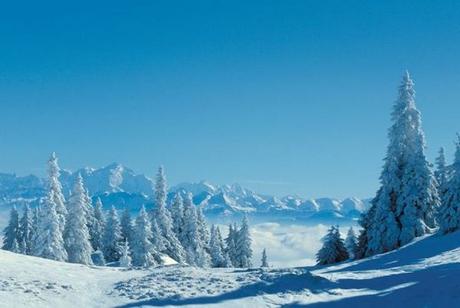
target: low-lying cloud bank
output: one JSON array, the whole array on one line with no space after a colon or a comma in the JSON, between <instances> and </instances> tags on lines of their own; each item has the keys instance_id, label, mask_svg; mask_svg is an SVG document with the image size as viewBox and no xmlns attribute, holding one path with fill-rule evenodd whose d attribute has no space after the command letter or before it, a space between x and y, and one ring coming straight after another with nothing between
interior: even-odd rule
<instances>
[{"instance_id":1,"label":"low-lying cloud bank","mask_svg":"<svg viewBox=\"0 0 460 308\"><path fill-rule=\"evenodd\" d=\"M270 266L277 267L304 266L315 264L315 255L321 246L321 239L327 232L328 226L320 224L315 226L309 226L295 225L287 226L276 223L265 223L256 225L251 228L251 233L253 240L254 262L254 266L260 265L260 261L262 250L266 248Z\"/></svg>"}]
</instances>

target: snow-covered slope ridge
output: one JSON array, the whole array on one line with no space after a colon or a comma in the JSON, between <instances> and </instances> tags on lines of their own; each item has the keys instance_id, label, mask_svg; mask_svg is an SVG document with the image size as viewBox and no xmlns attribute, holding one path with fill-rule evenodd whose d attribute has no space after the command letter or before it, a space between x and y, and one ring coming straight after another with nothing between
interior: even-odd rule
<instances>
[{"instance_id":1,"label":"snow-covered slope ridge","mask_svg":"<svg viewBox=\"0 0 460 308\"><path fill-rule=\"evenodd\" d=\"M457 307L460 295L460 232L444 236L431 236L420 239L401 249L367 259L326 267L279 269L238 269L202 269L175 265L143 270L129 270L116 268L89 267L52 261L0 251L0 307L128 307L151 306L220 307L294 307L302 306L324 307Z\"/></svg>"}]
</instances>

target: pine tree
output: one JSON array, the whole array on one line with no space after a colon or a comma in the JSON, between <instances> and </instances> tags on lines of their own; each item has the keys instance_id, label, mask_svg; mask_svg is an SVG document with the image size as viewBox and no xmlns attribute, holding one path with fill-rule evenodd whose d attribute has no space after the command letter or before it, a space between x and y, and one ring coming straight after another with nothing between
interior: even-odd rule
<instances>
[{"instance_id":1,"label":"pine tree","mask_svg":"<svg viewBox=\"0 0 460 308\"><path fill-rule=\"evenodd\" d=\"M356 236L354 231L352 227L350 227L348 231L347 236L345 240L345 246L346 248L350 259L355 259L357 254L358 248L358 244Z\"/></svg>"},{"instance_id":2,"label":"pine tree","mask_svg":"<svg viewBox=\"0 0 460 308\"><path fill-rule=\"evenodd\" d=\"M130 248L127 240L125 240L122 252L119 263L120 267L130 267L132 263L131 263L132 261L130 255Z\"/></svg>"},{"instance_id":3,"label":"pine tree","mask_svg":"<svg viewBox=\"0 0 460 308\"><path fill-rule=\"evenodd\" d=\"M159 252L165 251L166 247L165 243L164 238L161 233L161 231L155 219L152 219L151 228L151 236L150 240L155 250Z\"/></svg>"},{"instance_id":4,"label":"pine tree","mask_svg":"<svg viewBox=\"0 0 460 308\"><path fill-rule=\"evenodd\" d=\"M216 229L217 241L219 243L221 252L222 252L223 258L223 266L221 267L232 267L232 263L228 254L228 252L225 246L225 244L222 236L220 230L220 229L217 225Z\"/></svg>"},{"instance_id":5,"label":"pine tree","mask_svg":"<svg viewBox=\"0 0 460 308\"><path fill-rule=\"evenodd\" d=\"M19 252L19 246L18 241L20 237L19 214L15 206L11 209L10 213L10 217L8 225L4 230L3 243L2 249L17 252Z\"/></svg>"},{"instance_id":6,"label":"pine tree","mask_svg":"<svg viewBox=\"0 0 460 308\"><path fill-rule=\"evenodd\" d=\"M21 252L28 255L32 254L33 239L34 233L34 225L33 227L34 221L33 214L28 204L27 203L24 207L23 215L20 221L20 230L19 234L20 236L18 240L20 244L20 248Z\"/></svg>"},{"instance_id":7,"label":"pine tree","mask_svg":"<svg viewBox=\"0 0 460 308\"><path fill-rule=\"evenodd\" d=\"M121 220L121 231L123 243L127 241L130 246L132 243L133 238L134 228L129 209L129 207L126 207L123 213Z\"/></svg>"},{"instance_id":8,"label":"pine tree","mask_svg":"<svg viewBox=\"0 0 460 308\"><path fill-rule=\"evenodd\" d=\"M67 253L64 246L63 236L60 228L62 220L56 211L56 205L55 200L59 199L54 196L55 190L51 189L48 194L40 208L39 214L37 231L34 240L34 255L45 258L58 261L67 261Z\"/></svg>"},{"instance_id":9,"label":"pine tree","mask_svg":"<svg viewBox=\"0 0 460 308\"><path fill-rule=\"evenodd\" d=\"M344 261L348 259L349 257L342 238L341 239L340 233L338 227L332 226L328 231L328 233L322 238L323 244L322 248L318 252L316 256L318 265L322 265L331 264Z\"/></svg>"},{"instance_id":10,"label":"pine tree","mask_svg":"<svg viewBox=\"0 0 460 308\"><path fill-rule=\"evenodd\" d=\"M399 89L399 97L394 106L392 117L393 124L389 131L389 144L382 173L380 178L381 186L372 202L371 212L372 216L368 214L366 219L368 222L365 230L367 245L365 255L371 255L392 250L409 242L414 238L429 232L436 226L435 213L439 203L435 180L425 156L425 140L421 125L420 114L415 105L415 97L414 84L407 72Z\"/></svg>"},{"instance_id":11,"label":"pine tree","mask_svg":"<svg viewBox=\"0 0 460 308\"><path fill-rule=\"evenodd\" d=\"M236 251L236 241L235 243L236 237L236 230L235 230L233 225L229 223L229 229L228 234L225 240L226 244L226 252L231 263L231 266L236 267L237 267L237 263L235 251Z\"/></svg>"},{"instance_id":12,"label":"pine tree","mask_svg":"<svg viewBox=\"0 0 460 308\"><path fill-rule=\"evenodd\" d=\"M65 206L65 200L64 196L62 192L62 186L59 179L60 175L60 169L58 164L58 160L55 152L53 152L48 162L48 180L49 190L54 193L48 195L53 197L53 202L55 205L55 210L58 217L59 227L61 234L64 232L65 225L66 221L65 221L67 214L67 210Z\"/></svg>"},{"instance_id":13,"label":"pine tree","mask_svg":"<svg viewBox=\"0 0 460 308\"><path fill-rule=\"evenodd\" d=\"M90 238L91 238L92 231L91 230L95 227L93 226L95 223L95 219L94 214L95 216L95 210L92 203L92 200L89 194L89 190L85 187L85 194L84 192L85 200L84 204L85 206L85 215L87 223L87 229L89 230Z\"/></svg>"},{"instance_id":14,"label":"pine tree","mask_svg":"<svg viewBox=\"0 0 460 308\"><path fill-rule=\"evenodd\" d=\"M178 239L180 240L182 232L183 224L184 224L183 217L184 213L183 212L183 200L181 196L177 193L174 198L173 202L171 206L171 211L172 225L173 231Z\"/></svg>"},{"instance_id":15,"label":"pine tree","mask_svg":"<svg viewBox=\"0 0 460 308\"><path fill-rule=\"evenodd\" d=\"M221 243L219 243L219 238L217 232L217 228L213 225L211 226L210 245L210 249L211 263L212 267L226 267L225 265L225 261Z\"/></svg>"},{"instance_id":16,"label":"pine tree","mask_svg":"<svg viewBox=\"0 0 460 308\"><path fill-rule=\"evenodd\" d=\"M445 185L445 191L443 195L442 205L439 210L439 228L441 233L447 233L452 232L460 228L460 134L458 140L456 144L456 149L454 162L452 166L452 172L451 176L448 181Z\"/></svg>"},{"instance_id":17,"label":"pine tree","mask_svg":"<svg viewBox=\"0 0 460 308\"><path fill-rule=\"evenodd\" d=\"M166 206L167 185L163 167L160 165L157 176L155 190L155 208L152 219L156 219L165 248L163 252L178 262L181 263L185 262L185 252L173 229L173 225L170 213Z\"/></svg>"},{"instance_id":18,"label":"pine tree","mask_svg":"<svg viewBox=\"0 0 460 308\"><path fill-rule=\"evenodd\" d=\"M32 227L31 234L30 251L30 255L34 255L36 250L35 245L39 228L39 222L40 210L40 206L38 206L32 210Z\"/></svg>"},{"instance_id":19,"label":"pine tree","mask_svg":"<svg viewBox=\"0 0 460 308\"><path fill-rule=\"evenodd\" d=\"M105 226L105 218L103 210L103 205L99 197L95 204L93 217L93 221L89 230L90 236L90 241L94 251L102 250L103 244L103 238Z\"/></svg>"},{"instance_id":20,"label":"pine tree","mask_svg":"<svg viewBox=\"0 0 460 308\"><path fill-rule=\"evenodd\" d=\"M134 266L148 267L157 265L161 260L158 250L157 252L149 239L152 238L152 230L147 212L146 213L145 209L143 205L139 214L136 219L135 228L135 241L133 242L132 253L132 262Z\"/></svg>"},{"instance_id":21,"label":"pine tree","mask_svg":"<svg viewBox=\"0 0 460 308\"><path fill-rule=\"evenodd\" d=\"M268 268L269 266L267 258L266 250L264 247L262 254L261 263L261 267L264 268Z\"/></svg>"},{"instance_id":22,"label":"pine tree","mask_svg":"<svg viewBox=\"0 0 460 308\"><path fill-rule=\"evenodd\" d=\"M117 212L113 206L112 206L111 210L108 215L103 237L102 241L103 243L102 252L104 253L104 257L107 262L113 262L118 261L121 255L122 251L122 242L121 229L120 222L118 217Z\"/></svg>"},{"instance_id":23,"label":"pine tree","mask_svg":"<svg viewBox=\"0 0 460 308\"><path fill-rule=\"evenodd\" d=\"M209 254L209 247L210 235L206 221L201 207L198 207L196 211L197 213L197 221L198 229L201 241L203 244L205 249Z\"/></svg>"},{"instance_id":24,"label":"pine tree","mask_svg":"<svg viewBox=\"0 0 460 308\"><path fill-rule=\"evenodd\" d=\"M252 266L251 258L252 260L252 254L251 243L252 241L250 236L248 218L244 216L240 230L237 232L236 241L236 247L235 251L236 253L236 267L247 268Z\"/></svg>"},{"instance_id":25,"label":"pine tree","mask_svg":"<svg viewBox=\"0 0 460 308\"><path fill-rule=\"evenodd\" d=\"M64 232L64 242L68 257L68 262L75 263L85 264L87 265L92 264L91 256L92 248L89 238L90 238L87 223L88 211L86 193L81 175L78 175L68 202L68 214L66 220L66 224Z\"/></svg>"},{"instance_id":26,"label":"pine tree","mask_svg":"<svg viewBox=\"0 0 460 308\"><path fill-rule=\"evenodd\" d=\"M438 192L441 199L442 200L444 192L446 191L447 187L447 183L449 179L449 172L446 163L444 148L442 146L439 151L439 155L436 159L436 170L434 173L434 175L437 181L438 187Z\"/></svg>"},{"instance_id":27,"label":"pine tree","mask_svg":"<svg viewBox=\"0 0 460 308\"><path fill-rule=\"evenodd\" d=\"M190 265L201 267L207 267L210 263L210 258L208 253L206 252L204 244L202 240L198 225L196 209L193 203L191 194L188 194L184 201L184 216L183 237L181 241L186 252L186 262Z\"/></svg>"}]
</instances>

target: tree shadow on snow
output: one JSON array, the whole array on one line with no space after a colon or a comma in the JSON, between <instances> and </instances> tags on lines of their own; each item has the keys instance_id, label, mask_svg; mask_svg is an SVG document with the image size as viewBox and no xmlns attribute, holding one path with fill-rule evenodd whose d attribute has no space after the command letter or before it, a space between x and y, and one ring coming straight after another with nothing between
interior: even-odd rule
<instances>
[{"instance_id":1,"label":"tree shadow on snow","mask_svg":"<svg viewBox=\"0 0 460 308\"><path fill-rule=\"evenodd\" d=\"M355 262L346 263L347 266L332 267L331 270L322 272L323 273L332 273L338 271L359 271L385 269L408 265L417 263L424 259L434 257L443 253L460 247L460 232L442 236L437 234L433 235L428 238L416 241L398 250L375 256ZM438 241L443 241L441 246ZM433 245L429 245L431 241Z\"/></svg>"},{"instance_id":2,"label":"tree shadow on snow","mask_svg":"<svg viewBox=\"0 0 460 308\"><path fill-rule=\"evenodd\" d=\"M443 264L405 273L396 273L391 275L366 279L341 279L336 282L335 288L340 289L336 291L337 298L336 300L332 297L326 302L308 304L292 303L283 307L381 307L385 306L398 307L453 307L453 304L460 302L460 263L451 263L449 264ZM348 289L365 289L370 291L374 294L361 295L345 298L340 298L342 291Z\"/></svg>"},{"instance_id":3,"label":"tree shadow on snow","mask_svg":"<svg viewBox=\"0 0 460 308\"><path fill-rule=\"evenodd\" d=\"M126 308L144 306L164 306L201 305L221 303L225 301L253 297L260 295L290 292L299 292L304 290L308 290L313 293L319 293L331 288L332 283L328 279L312 275L308 271L300 274L288 273L275 277L270 277L265 280L255 283L242 286L235 290L225 293L213 296L202 296L191 298L178 299L176 298L152 299L130 303L125 305L118 306L118 308Z\"/></svg>"}]
</instances>

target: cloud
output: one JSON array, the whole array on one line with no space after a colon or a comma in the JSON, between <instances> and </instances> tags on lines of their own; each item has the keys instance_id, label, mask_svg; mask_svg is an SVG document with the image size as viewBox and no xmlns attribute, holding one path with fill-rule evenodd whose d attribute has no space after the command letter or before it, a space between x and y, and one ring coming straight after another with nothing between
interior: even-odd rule
<instances>
[{"instance_id":1,"label":"cloud","mask_svg":"<svg viewBox=\"0 0 460 308\"><path fill-rule=\"evenodd\" d=\"M314 226L292 225L287 226L276 223L264 223L251 226L250 230L253 242L252 247L254 255L253 260L254 267L260 265L261 254L264 247L267 251L268 259L270 266L277 267L306 266L315 264L315 255L321 246L321 238L326 234L328 227L321 224ZM226 236L227 230L227 226L219 226Z\"/></svg>"}]
</instances>

